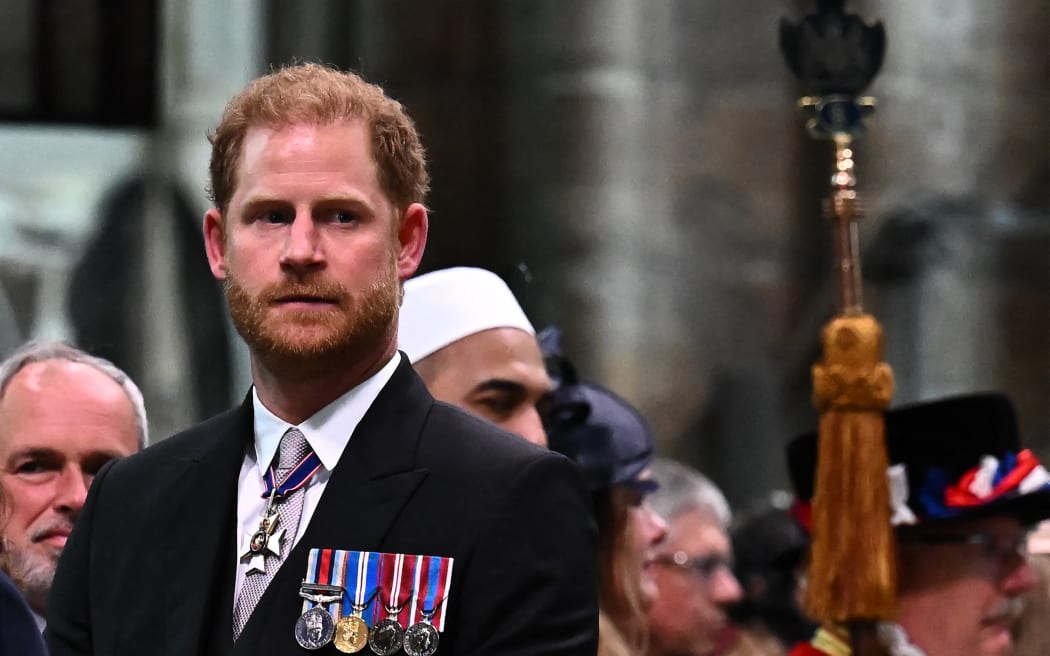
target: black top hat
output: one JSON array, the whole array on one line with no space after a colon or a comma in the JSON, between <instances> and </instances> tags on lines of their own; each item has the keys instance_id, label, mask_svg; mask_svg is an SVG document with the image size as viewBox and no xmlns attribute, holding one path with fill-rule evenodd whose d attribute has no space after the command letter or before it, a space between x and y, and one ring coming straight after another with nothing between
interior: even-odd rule
<instances>
[{"instance_id":1,"label":"black top hat","mask_svg":"<svg viewBox=\"0 0 1050 656\"><path fill-rule=\"evenodd\" d=\"M1025 525L1050 517L1050 476L1029 450L1020 450L1019 437L1013 406L1002 394L986 393L953 397L910 405L887 411L885 417L891 494L894 498L894 525L928 525L954 519L1004 515L1015 517ZM817 451L817 434L809 433L791 440L787 449L789 473L796 494L804 504L813 496Z\"/></svg>"}]
</instances>

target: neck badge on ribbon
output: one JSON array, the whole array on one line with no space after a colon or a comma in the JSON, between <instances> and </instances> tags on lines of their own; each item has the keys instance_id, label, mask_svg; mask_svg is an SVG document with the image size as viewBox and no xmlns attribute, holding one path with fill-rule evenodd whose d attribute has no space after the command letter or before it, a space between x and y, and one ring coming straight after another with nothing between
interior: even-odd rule
<instances>
[{"instance_id":1,"label":"neck badge on ribbon","mask_svg":"<svg viewBox=\"0 0 1050 656\"><path fill-rule=\"evenodd\" d=\"M286 528L277 529L279 518L276 502L306 485L322 466L320 458L312 451L293 468L279 485L275 485L276 475L275 465L270 467L264 477L266 489L262 496L268 500L258 529L246 537L247 549L239 558L248 562L247 574L254 572L265 573L265 557L280 557L283 540L286 534Z\"/></svg>"}]
</instances>

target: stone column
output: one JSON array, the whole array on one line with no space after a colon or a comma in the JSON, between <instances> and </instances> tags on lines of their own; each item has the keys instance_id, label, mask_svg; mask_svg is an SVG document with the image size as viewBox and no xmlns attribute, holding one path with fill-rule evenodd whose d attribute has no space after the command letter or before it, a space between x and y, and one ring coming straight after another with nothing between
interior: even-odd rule
<instances>
[{"instance_id":1,"label":"stone column","mask_svg":"<svg viewBox=\"0 0 1050 656\"><path fill-rule=\"evenodd\" d=\"M564 327L567 349L583 371L641 405L656 426L666 428L674 407L670 402L676 379L662 368L670 360L677 362L679 375L692 371L696 351L675 309L684 290L679 270L688 247L679 240L671 210L671 163L660 153L665 117L659 95L666 88L653 63L665 59L669 41L666 3L608 2L518 2L504 5L502 23L508 40L503 44L509 66L506 178L508 196L504 211L513 241L531 257L535 291L530 296L532 315Z\"/></svg>"},{"instance_id":2,"label":"stone column","mask_svg":"<svg viewBox=\"0 0 1050 656\"><path fill-rule=\"evenodd\" d=\"M149 245L140 273L149 311L140 319L145 379L140 382L151 414L151 433L157 440L196 421L199 413L190 394L186 362L188 347L184 322L194 319L177 313L184 309L174 302L177 285L169 223L161 220L162 213L172 211L169 188L183 189L196 208L195 225L199 230L205 210L211 205L206 198L210 146L205 137L217 122L228 99L262 71L262 4L251 0L191 0L162 3L160 49L161 112L159 129L152 133L143 166L154 188L147 196L148 214L157 220L146 220L144 240ZM251 381L246 348L229 326L233 373L228 403L240 402ZM204 260L203 244L197 256Z\"/></svg>"}]
</instances>

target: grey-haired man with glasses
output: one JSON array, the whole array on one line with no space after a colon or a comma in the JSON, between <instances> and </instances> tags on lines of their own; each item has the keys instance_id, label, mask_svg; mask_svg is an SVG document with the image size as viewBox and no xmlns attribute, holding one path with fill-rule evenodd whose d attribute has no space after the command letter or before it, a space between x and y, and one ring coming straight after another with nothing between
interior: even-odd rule
<instances>
[{"instance_id":1,"label":"grey-haired man with glasses","mask_svg":"<svg viewBox=\"0 0 1050 656\"><path fill-rule=\"evenodd\" d=\"M650 629L649 656L713 656L722 652L730 632L726 607L740 600L741 588L732 571L732 547L727 531L730 515L729 507L721 491L710 481L696 470L670 460L656 459L651 466L652 479L660 486L647 498L652 508L668 523L667 537L658 547L651 565L652 578L658 591L648 614Z\"/></svg>"}]
</instances>

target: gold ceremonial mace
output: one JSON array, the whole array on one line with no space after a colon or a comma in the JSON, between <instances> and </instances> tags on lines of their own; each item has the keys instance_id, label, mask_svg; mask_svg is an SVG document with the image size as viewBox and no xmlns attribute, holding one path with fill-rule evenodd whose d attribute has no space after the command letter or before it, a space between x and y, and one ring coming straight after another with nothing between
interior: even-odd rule
<instances>
[{"instance_id":1,"label":"gold ceremonial mace","mask_svg":"<svg viewBox=\"0 0 1050 656\"><path fill-rule=\"evenodd\" d=\"M833 225L839 294L837 313L822 331L823 357L813 368L813 402L820 413L818 459L812 506L811 552L805 603L806 612L816 621L848 627L855 656L883 654L876 635L877 621L894 619L896 612L896 571L887 469L884 414L893 394L892 370L882 360L882 329L873 316L863 313L857 223L863 213L856 190L852 142L863 133L863 119L873 110L874 100L856 95L870 84L882 63L886 36L881 24L867 22L844 10L845 0L817 0L817 11L797 21L781 19L779 44L786 61L808 94L799 103L811 116L806 125L812 136L834 142L835 164L824 212Z\"/></svg>"}]
</instances>

